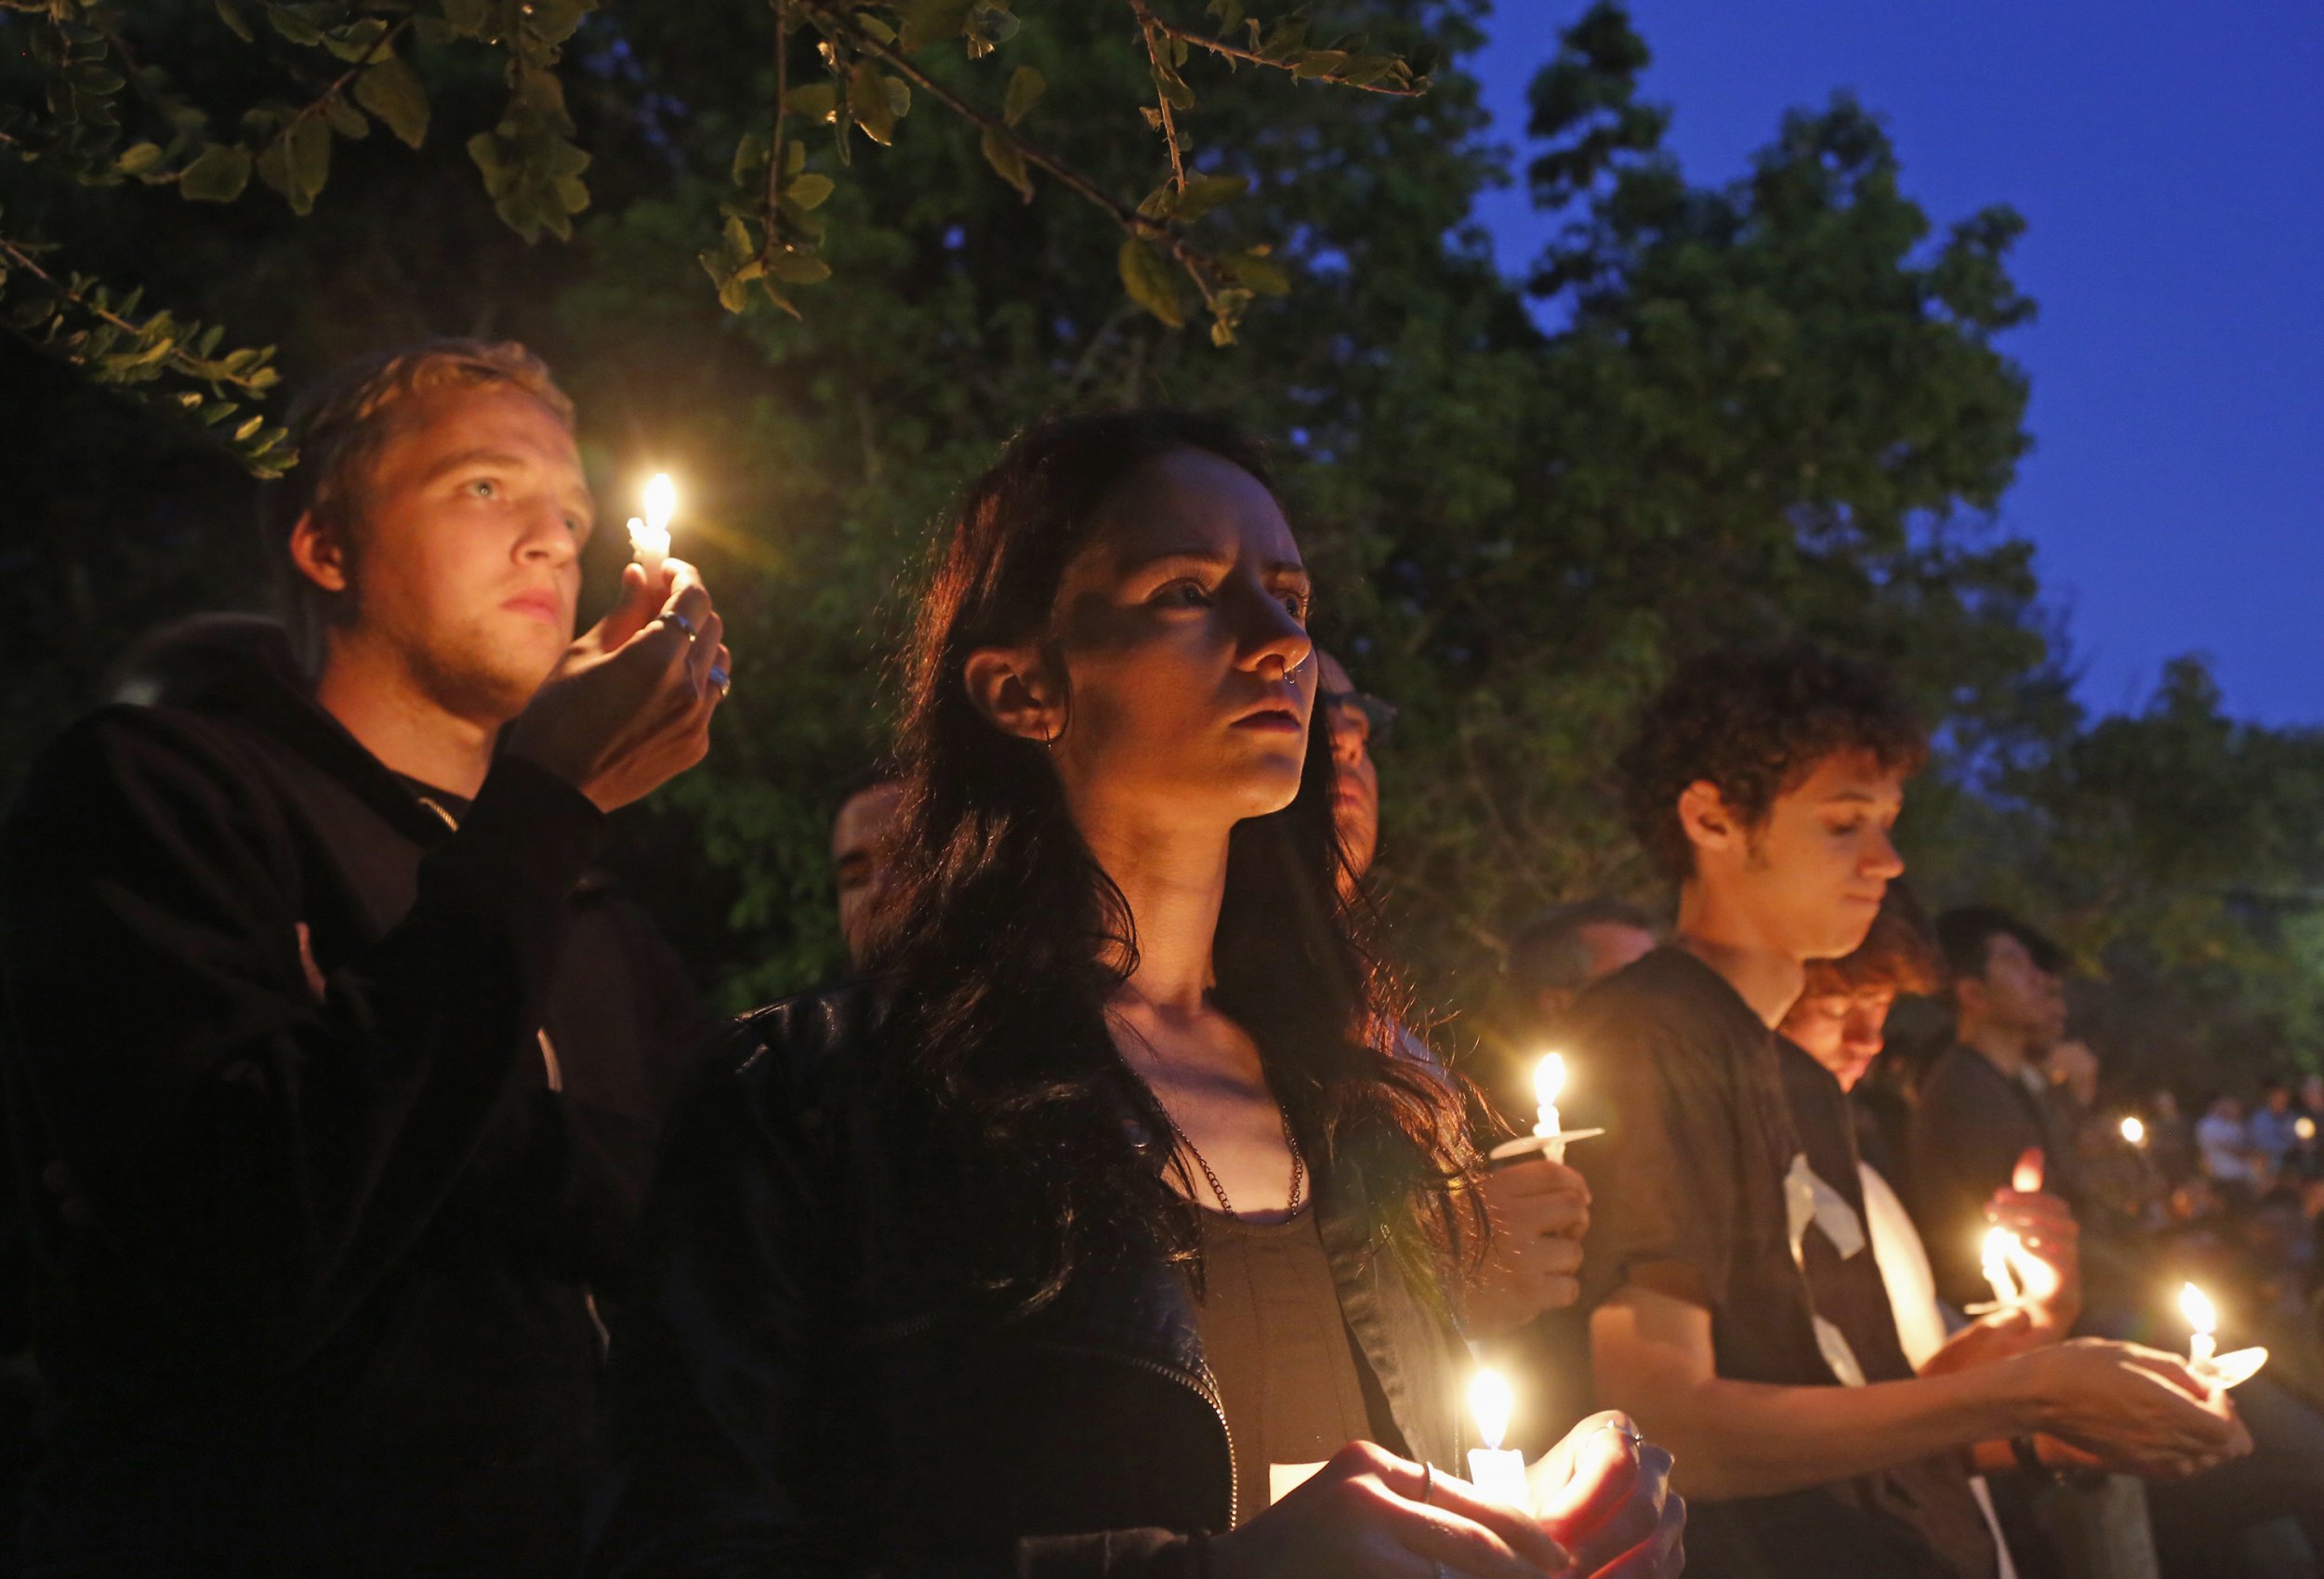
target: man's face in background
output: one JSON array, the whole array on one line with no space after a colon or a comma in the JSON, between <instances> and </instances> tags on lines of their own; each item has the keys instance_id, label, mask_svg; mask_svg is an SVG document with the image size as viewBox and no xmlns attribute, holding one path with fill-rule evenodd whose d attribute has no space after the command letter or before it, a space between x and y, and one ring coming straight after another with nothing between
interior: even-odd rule
<instances>
[{"instance_id":1,"label":"man's face in background","mask_svg":"<svg viewBox=\"0 0 2324 1579\"><path fill-rule=\"evenodd\" d=\"M1354 877L1360 878L1369 869L1377 851L1380 828L1380 803L1377 765L1372 757L1373 717L1345 669L1332 655L1318 649L1316 654L1322 689L1317 699L1331 734L1336 773L1335 821Z\"/></svg>"},{"instance_id":2,"label":"man's face in background","mask_svg":"<svg viewBox=\"0 0 2324 1579\"><path fill-rule=\"evenodd\" d=\"M1984 973L1959 984L1964 1008L1986 1022L2026 1038L2030 1048L2045 1051L2064 1037L2067 1008L2062 977L2040 967L2022 939L2008 933L1997 933L1987 941Z\"/></svg>"},{"instance_id":3,"label":"man's face in background","mask_svg":"<svg viewBox=\"0 0 2324 1579\"><path fill-rule=\"evenodd\" d=\"M874 783L859 791L842 804L833 822L832 850L840 928L852 964L862 966L878 920L892 892L895 860L894 842L903 785L891 781Z\"/></svg>"}]
</instances>

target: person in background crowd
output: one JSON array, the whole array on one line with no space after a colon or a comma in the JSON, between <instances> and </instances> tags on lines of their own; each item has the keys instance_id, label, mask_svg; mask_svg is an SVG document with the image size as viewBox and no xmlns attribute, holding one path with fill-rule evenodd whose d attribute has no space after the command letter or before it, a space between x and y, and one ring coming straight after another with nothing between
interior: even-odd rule
<instances>
[{"instance_id":1,"label":"person in background crowd","mask_svg":"<svg viewBox=\"0 0 2324 1579\"><path fill-rule=\"evenodd\" d=\"M882 762L862 771L843 783L831 827L831 847L839 928L852 966L860 969L891 900L898 859L892 843L901 819L902 782L893 764Z\"/></svg>"},{"instance_id":2,"label":"person in background crowd","mask_svg":"<svg viewBox=\"0 0 2324 1579\"><path fill-rule=\"evenodd\" d=\"M628 1237L667 1092L700 1026L680 966L640 918L589 879L606 815L701 759L729 662L708 594L690 566L627 571L614 610L575 642L578 556L593 520L565 396L522 347L442 340L343 367L297 414L301 465L268 496L269 533L304 625L303 667L282 633L217 624L142 654L127 682L142 705L108 707L81 721L39 760L0 840L0 991L6 992L7 1099L37 1255L34 1343L55 1409L27 1527L28 1570L46 1575L565 1575L576 1562L597 1437L601 1324L627 1291Z\"/></svg>"},{"instance_id":3,"label":"person in background crowd","mask_svg":"<svg viewBox=\"0 0 2324 1579\"><path fill-rule=\"evenodd\" d=\"M2198 1175L2199 1156L2191 1127L2180 1105L2176 1092L2168 1087L2160 1087L2152 1092L2142 1118L2146 1127L2146 1149L2166 1187L2174 1187Z\"/></svg>"},{"instance_id":4,"label":"person in background crowd","mask_svg":"<svg viewBox=\"0 0 2324 1579\"><path fill-rule=\"evenodd\" d=\"M1466 1304L1464 1329L1472 1339L1494 1346L1496 1361L1525 1371L1532 1356L1517 1336L1545 1308L1568 1308L1578 1296L1582 1237L1588 1227L1589 1191L1580 1173L1565 1164L1537 1155L1518 1166L1498 1169L1489 1250L1499 1275L1478 1280ZM1344 857L1342 893L1353 902L1378 853L1380 803L1375 747L1386 740L1396 712L1393 705L1360 691L1334 654L1318 648L1318 716L1330 730L1335 777L1335 822ZM1406 1028L1399 1034L1412 1057L1433 1065L1436 1055Z\"/></svg>"},{"instance_id":5,"label":"person in background crowd","mask_svg":"<svg viewBox=\"0 0 2324 1579\"><path fill-rule=\"evenodd\" d=\"M1543 1518L1486 1503L1446 1473L1463 1463L1465 1354L1453 1322L1495 1183L1476 1187L1460 1096L1443 1071L1406 1053L1380 968L1354 945L1339 829L1333 730L1318 723L1308 577L1257 450L1219 420L1152 411L1062 419L1025 433L969 492L917 622L900 756L906 774L904 885L861 984L759 1011L736 1024L674 1127L650 1213L650 1294L617 1353L625 1451L590 1572L607 1576L772 1573L1385 1579L1441 1571L1487 1579L1676 1573L1684 1506L1664 1494L1669 1458L1611 1415L1577 1433L1545 1473Z\"/></svg>"},{"instance_id":6,"label":"person in background crowd","mask_svg":"<svg viewBox=\"0 0 2324 1579\"><path fill-rule=\"evenodd\" d=\"M1989 905L1949 910L1936 921L1936 934L1947 962L1955 1015L1954 1042L1926 1069L1919 1087L1908 1136L1909 1204L1930 1254L1942 1296L1960 1308L1986 1297L1979 1254L1988 1201L2008 1186L2018 1159L2030 1150L2041 1151L2047 1189L2071 1204L2078 1200L2073 1131L2059 1111L2040 1059L2064 1036L2063 949L2009 913Z\"/></svg>"},{"instance_id":7,"label":"person in background crowd","mask_svg":"<svg viewBox=\"0 0 2324 1579\"><path fill-rule=\"evenodd\" d=\"M1864 943L1842 959L1808 962L1802 993L1780 1024L1787 1094L1797 1120L1829 1106L1829 1092L1806 1066L1811 1063L1846 1096L1855 1092L1884 1048L1887 1016L1899 993L1934 994L1943 987L1942 958L1908 888L1893 885ZM1865 1232L1906 1360L1923 1375L1944 1349L1956 1320L1938 1298L1926 1249L1895 1191L1872 1163L1859 1161ZM1989 1207L1994 1221L2017 1234L2025 1255L2015 1265L2030 1292L2025 1333L1996 1338L1989 1357L2061 1337L2073 1322L2079 1303L2078 1234L2073 1215L2056 1198L2010 1190ZM1972 1490L1990 1530L2003 1579L2019 1572L1985 1475L2022 1467L2011 1442L1976 1443ZM2031 1454L2044 1469L2089 1467L2093 1458L2046 1434L2027 1439Z\"/></svg>"},{"instance_id":8,"label":"person in background crowd","mask_svg":"<svg viewBox=\"0 0 2324 1579\"><path fill-rule=\"evenodd\" d=\"M2250 1143L2264 1161L2270 1178L2280 1171L2299 1142L2291 1089L2281 1080L2270 1080L2263 1089L2260 1107L2251 1116L2248 1123Z\"/></svg>"},{"instance_id":9,"label":"person in background crowd","mask_svg":"<svg viewBox=\"0 0 2324 1579\"><path fill-rule=\"evenodd\" d=\"M2252 1145L2242 1101L2232 1093L2222 1092L2212 1099L2194 1130L2204 1176L2229 1199L2247 1203L2256 1191L2264 1177L2263 1158Z\"/></svg>"},{"instance_id":10,"label":"person in background crowd","mask_svg":"<svg viewBox=\"0 0 2324 1579\"><path fill-rule=\"evenodd\" d=\"M1653 919L1641 908L1618 900L1592 898L1552 908L1525 923L1511 941L1506 965L1507 980L1526 1020L1531 1041L1552 1042L1568 1009L1582 992L1655 949L1659 932Z\"/></svg>"},{"instance_id":11,"label":"person in background crowd","mask_svg":"<svg viewBox=\"0 0 2324 1579\"><path fill-rule=\"evenodd\" d=\"M1862 942L1902 865L1889 836L1927 737L1882 676L1807 645L1709 652L1684 664L1645 713L1618 768L1631 829L1680 893L1674 940L1584 994L1571 1015L1571 1051L1609 1095L1608 1134L1574 1151L1594 1196L1583 1279L1599 1402L1630 1411L1675 1451L1692 1507L1689 1543L1701 1572L1739 1576L1993 1575L1995 1543L1968 1484L1963 1448L2046 1431L2111 1464L2159 1475L2190 1475L2247 1448L2229 1403L2170 1355L2125 1345L2050 1343L1988 1359L2023 1339L2028 1318L2018 1311L1968 1327L1915 1375L1884 1294L1860 1269L1864 1207L1844 1120L1819 1128L1818 1149L1842 1158L1819 1166L1794 1120L1775 1027L1802 995L1807 960L1845 956Z\"/></svg>"},{"instance_id":12,"label":"person in background crowd","mask_svg":"<svg viewBox=\"0 0 2324 1579\"><path fill-rule=\"evenodd\" d=\"M1343 852L1343 888L1353 897L1372 867L1379 849L1380 809L1378 768L1373 753L1387 743L1397 712L1392 704L1359 690L1336 656L1319 649L1317 654L1320 691L1315 704L1328 727L1335 765L1335 819Z\"/></svg>"}]
</instances>

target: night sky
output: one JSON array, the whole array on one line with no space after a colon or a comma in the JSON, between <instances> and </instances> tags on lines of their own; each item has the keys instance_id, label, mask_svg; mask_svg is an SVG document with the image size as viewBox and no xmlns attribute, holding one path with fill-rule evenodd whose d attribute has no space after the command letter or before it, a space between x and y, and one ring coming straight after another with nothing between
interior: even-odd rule
<instances>
[{"instance_id":1,"label":"night sky","mask_svg":"<svg viewBox=\"0 0 2324 1579\"><path fill-rule=\"evenodd\" d=\"M2047 595L2066 612L2085 704L2103 712L2140 706L2171 655L2208 653L2231 712L2273 724L2324 722L2324 8L2308 0L2235 0L2208 7L2139 0L1868 5L1862 0L1633 0L1633 16L1655 56L1644 89L1675 111L1669 142L1694 180L1730 179L1773 135L1782 112L1847 88L1886 119L1903 166L1903 186L1939 227L1991 203L2012 204L2030 222L2012 270L2040 308L2037 322L2002 342L2033 379L2029 425L2036 443L2000 512L2001 526L2034 542ZM1525 86L1582 0L1499 0L1494 44L1477 62L1503 137L1523 136ZM1505 269L1521 269L1537 253L1548 229L1516 190L1488 197L1485 212Z\"/></svg>"}]
</instances>

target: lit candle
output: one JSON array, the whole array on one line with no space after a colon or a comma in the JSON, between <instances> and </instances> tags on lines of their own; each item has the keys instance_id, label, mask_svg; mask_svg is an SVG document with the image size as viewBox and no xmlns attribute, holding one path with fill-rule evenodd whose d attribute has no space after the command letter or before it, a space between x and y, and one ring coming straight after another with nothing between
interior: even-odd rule
<instances>
[{"instance_id":1,"label":"lit candle","mask_svg":"<svg viewBox=\"0 0 2324 1579\"><path fill-rule=\"evenodd\" d=\"M2146 1138L2146 1127L2142 1120L2133 1114L2123 1118L2120 1125L2120 1133L2124 1141L2134 1147L2144 1146Z\"/></svg>"},{"instance_id":2,"label":"lit candle","mask_svg":"<svg viewBox=\"0 0 2324 1579\"><path fill-rule=\"evenodd\" d=\"M2295 1119L2294 1127L2294 1135L2302 1143L2315 1140L2317 1133L2317 1126L2314 1119L2306 1115L2302 1115Z\"/></svg>"},{"instance_id":3,"label":"lit candle","mask_svg":"<svg viewBox=\"0 0 2324 1579\"><path fill-rule=\"evenodd\" d=\"M674 484L667 473L655 473L645 486L643 499L646 515L643 519L632 518L627 524L634 559L643 567L650 578L658 573L670 550L669 523L675 512L676 495Z\"/></svg>"},{"instance_id":4,"label":"lit candle","mask_svg":"<svg viewBox=\"0 0 2324 1579\"><path fill-rule=\"evenodd\" d=\"M2210 1298L2196 1285L2189 1282L2182 1287L2181 1307L2193 1329L2189 1346L2189 1367L2211 1384L2226 1390L2251 1378L2265 1364L2269 1353L2264 1347L2251 1347L2219 1355L2215 1350L2216 1311Z\"/></svg>"},{"instance_id":5,"label":"lit candle","mask_svg":"<svg viewBox=\"0 0 2324 1579\"><path fill-rule=\"evenodd\" d=\"M1561 1053L1549 1052L1538 1060L1534 1074L1534 1089L1537 1101L1537 1121L1530 1134L1497 1145L1488 1155L1491 1161L1499 1162L1537 1153L1562 1164L1567 1142L1604 1134L1602 1127L1568 1131L1562 1128L1558 1101L1566 1079L1565 1060Z\"/></svg>"},{"instance_id":6,"label":"lit candle","mask_svg":"<svg viewBox=\"0 0 2324 1579\"><path fill-rule=\"evenodd\" d=\"M2011 1256L2022 1248L2016 1235L1998 1226L1991 1229L1984 1238L1982 1269L1994 1295L1997 1307L2005 1310L2016 1308L2022 1301L2022 1291L2011 1264Z\"/></svg>"},{"instance_id":7,"label":"lit candle","mask_svg":"<svg viewBox=\"0 0 2324 1579\"><path fill-rule=\"evenodd\" d=\"M1540 1059L1535 1072L1534 1086L1538 1107L1534 1135L1549 1142L1548 1151L1552 1161L1563 1162L1564 1140L1558 1138L1562 1126L1557 1103L1567 1076L1563 1054L1551 1051Z\"/></svg>"},{"instance_id":8,"label":"lit candle","mask_svg":"<svg viewBox=\"0 0 2324 1579\"><path fill-rule=\"evenodd\" d=\"M1513 1411L1514 1396L1509 1383L1499 1373L1487 1369L1478 1371L1470 1388L1470 1401L1485 1446L1468 1451L1470 1479L1482 1496L1532 1513L1532 1501L1523 1453L1500 1446Z\"/></svg>"}]
</instances>

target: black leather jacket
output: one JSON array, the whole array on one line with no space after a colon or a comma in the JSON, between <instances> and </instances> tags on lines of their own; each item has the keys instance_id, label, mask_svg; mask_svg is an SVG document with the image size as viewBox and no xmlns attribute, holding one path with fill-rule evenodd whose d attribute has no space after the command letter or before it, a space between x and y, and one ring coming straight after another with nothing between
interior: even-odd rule
<instances>
[{"instance_id":1,"label":"black leather jacket","mask_svg":"<svg viewBox=\"0 0 2324 1579\"><path fill-rule=\"evenodd\" d=\"M671 1124L647 1219L648 1264L640 1305L615 1340L614 1361L622 1459L601 1513L589 1573L601 1576L878 1574L892 1579L1175 1575L1188 1571L1187 1532L1224 1530L1265 1502L1267 1487L1239 1486L1185 1279L1156 1254L1082 1277L1038 1313L1020 1317L940 1299L913 1273L914 1202L899 1185L883 1125L863 1093L861 997L840 993L796 999L749 1015L720 1036L709 1073ZM1361 1177L1343 1159L1316 1166L1316 1205L1349 1329L1380 1385L1403 1442L1387 1444L1450 1467L1461 1464L1459 1336L1374 1242Z\"/></svg>"}]
</instances>

